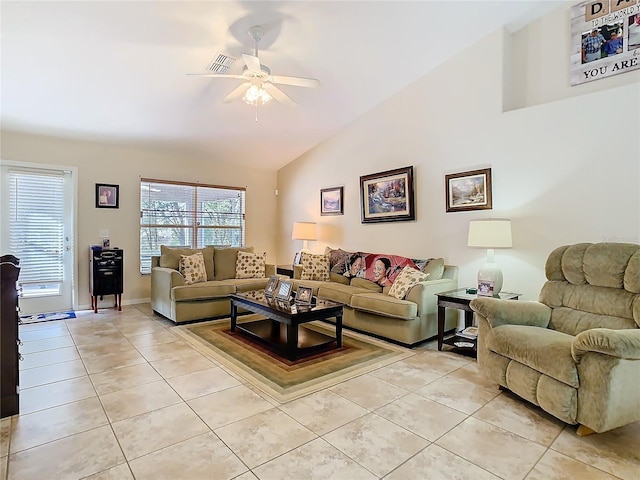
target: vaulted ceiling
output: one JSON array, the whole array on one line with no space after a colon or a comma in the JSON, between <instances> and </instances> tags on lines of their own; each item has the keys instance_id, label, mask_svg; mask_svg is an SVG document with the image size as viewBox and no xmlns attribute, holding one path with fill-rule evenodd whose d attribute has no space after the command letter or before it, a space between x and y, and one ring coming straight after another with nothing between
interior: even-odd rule
<instances>
[{"instance_id":1,"label":"vaulted ceiling","mask_svg":"<svg viewBox=\"0 0 640 480\"><path fill-rule=\"evenodd\" d=\"M1 1L1 120L3 129L65 138L173 150L202 157L271 169L282 167L471 44L500 27L516 29L559 5L554 1L296 1L186 1L158 1ZM264 27L265 35L259 46L259 58L274 74L319 78L319 88L281 87L297 104L294 108L271 101L257 110L239 99L229 104L222 101L241 81L235 79L187 77L188 73L203 72L219 52L237 58L228 74L241 74L243 52L253 54L254 44L247 31L256 24Z\"/></svg>"}]
</instances>

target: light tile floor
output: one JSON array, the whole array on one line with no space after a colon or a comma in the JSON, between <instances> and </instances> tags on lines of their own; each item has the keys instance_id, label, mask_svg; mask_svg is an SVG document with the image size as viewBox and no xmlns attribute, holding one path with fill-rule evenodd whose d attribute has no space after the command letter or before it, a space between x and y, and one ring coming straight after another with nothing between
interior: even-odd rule
<instances>
[{"instance_id":1,"label":"light tile floor","mask_svg":"<svg viewBox=\"0 0 640 480\"><path fill-rule=\"evenodd\" d=\"M24 359L21 363L21 415L0 420L0 479L236 479L240 480L295 479L530 479L640 479L640 422L600 435L577 438L574 427L565 425L540 410L497 387L481 375L474 360L448 352L436 352L433 342L414 350L414 355L404 360L299 399L282 404L250 386L218 364L195 351L171 332L172 323L153 315L148 304L124 307L122 311L79 312L77 319L24 325L20 329Z\"/></svg>"}]
</instances>

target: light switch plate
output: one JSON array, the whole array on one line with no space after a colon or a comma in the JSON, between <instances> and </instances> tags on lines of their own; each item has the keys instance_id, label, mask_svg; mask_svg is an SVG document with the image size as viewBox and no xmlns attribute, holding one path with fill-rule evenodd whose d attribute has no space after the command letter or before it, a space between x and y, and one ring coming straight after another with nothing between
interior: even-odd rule
<instances>
[{"instance_id":1,"label":"light switch plate","mask_svg":"<svg viewBox=\"0 0 640 480\"><path fill-rule=\"evenodd\" d=\"M101 238L105 238L109 237L109 230L107 229L100 229L99 234L99 235Z\"/></svg>"}]
</instances>

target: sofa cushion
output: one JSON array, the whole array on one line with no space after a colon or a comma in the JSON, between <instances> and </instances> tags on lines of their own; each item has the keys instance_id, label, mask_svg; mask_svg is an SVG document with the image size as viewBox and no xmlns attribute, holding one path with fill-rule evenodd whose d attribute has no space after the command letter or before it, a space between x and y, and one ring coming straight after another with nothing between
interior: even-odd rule
<instances>
[{"instance_id":1,"label":"sofa cushion","mask_svg":"<svg viewBox=\"0 0 640 480\"><path fill-rule=\"evenodd\" d=\"M262 278L240 279L235 279L236 291L238 293L264 289L268 281L268 278L264 277Z\"/></svg>"},{"instance_id":2,"label":"sofa cushion","mask_svg":"<svg viewBox=\"0 0 640 480\"><path fill-rule=\"evenodd\" d=\"M214 260L215 280L226 280L235 278L237 254L240 251L253 253L253 247L226 247L220 248L216 247L214 251Z\"/></svg>"},{"instance_id":3,"label":"sofa cushion","mask_svg":"<svg viewBox=\"0 0 640 480\"><path fill-rule=\"evenodd\" d=\"M417 305L412 302L398 299L382 293L359 293L352 296L350 305L354 309L376 314L406 320L413 320L417 315Z\"/></svg>"},{"instance_id":4,"label":"sofa cushion","mask_svg":"<svg viewBox=\"0 0 640 480\"><path fill-rule=\"evenodd\" d=\"M232 281L228 280L222 281L209 281L197 284L173 287L171 290L171 300L178 302L182 301L205 300L215 298L224 298L233 293L236 293L236 284L237 280Z\"/></svg>"},{"instance_id":5,"label":"sofa cushion","mask_svg":"<svg viewBox=\"0 0 640 480\"><path fill-rule=\"evenodd\" d=\"M532 326L516 325L501 325L490 330L484 339L484 343L489 350L516 361L575 388L580 387L576 365L571 355L571 345L574 337L554 330Z\"/></svg>"},{"instance_id":6,"label":"sofa cushion","mask_svg":"<svg viewBox=\"0 0 640 480\"><path fill-rule=\"evenodd\" d=\"M400 273L389 290L388 295L399 299L403 299L407 296L408 291L420 282L428 280L430 276L411 267L407 266Z\"/></svg>"},{"instance_id":7,"label":"sofa cushion","mask_svg":"<svg viewBox=\"0 0 640 480\"><path fill-rule=\"evenodd\" d=\"M364 288L371 291L378 292L383 292L383 288L379 285L367 279L354 277L351 280L350 284L355 287Z\"/></svg>"},{"instance_id":8,"label":"sofa cushion","mask_svg":"<svg viewBox=\"0 0 640 480\"><path fill-rule=\"evenodd\" d=\"M172 247L164 245L161 245L161 253L159 261L159 267L171 268L175 270L179 270L179 266L181 255L191 255L200 251L203 255L205 267L207 276L207 280L214 280L214 247L210 246L199 249L180 247Z\"/></svg>"},{"instance_id":9,"label":"sofa cushion","mask_svg":"<svg viewBox=\"0 0 640 480\"><path fill-rule=\"evenodd\" d=\"M180 255L179 272L184 277L185 285L189 285L207 281L207 277L205 268L203 255L202 252L198 252L192 255Z\"/></svg>"},{"instance_id":10,"label":"sofa cushion","mask_svg":"<svg viewBox=\"0 0 640 480\"><path fill-rule=\"evenodd\" d=\"M359 293L368 293L368 290L348 285L339 284L334 282L323 282L319 285L318 292L319 297L327 298L334 301L345 304L350 304L353 295Z\"/></svg>"},{"instance_id":11,"label":"sofa cushion","mask_svg":"<svg viewBox=\"0 0 640 480\"><path fill-rule=\"evenodd\" d=\"M262 253L252 253L239 251L237 254L235 278L239 279L254 278L264 278L265 276L266 252Z\"/></svg>"},{"instance_id":12,"label":"sofa cushion","mask_svg":"<svg viewBox=\"0 0 640 480\"><path fill-rule=\"evenodd\" d=\"M314 255L303 251L301 257L302 273L300 279L304 280L330 281L329 268L329 256L324 254L320 255Z\"/></svg>"}]
</instances>

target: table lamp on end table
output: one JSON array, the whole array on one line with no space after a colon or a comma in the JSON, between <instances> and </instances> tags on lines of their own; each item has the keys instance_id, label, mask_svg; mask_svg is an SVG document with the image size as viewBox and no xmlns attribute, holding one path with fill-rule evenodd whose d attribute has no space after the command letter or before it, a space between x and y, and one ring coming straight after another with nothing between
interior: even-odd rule
<instances>
[{"instance_id":1,"label":"table lamp on end table","mask_svg":"<svg viewBox=\"0 0 640 480\"><path fill-rule=\"evenodd\" d=\"M494 263L494 248L512 248L511 220L507 219L486 219L484 220L472 220L469 225L468 240L468 247L487 248L487 262L482 266L478 272L478 286L480 287L483 282L492 282L493 286L493 296L498 296L502 288L503 280L503 275L501 269Z\"/></svg>"}]
</instances>

